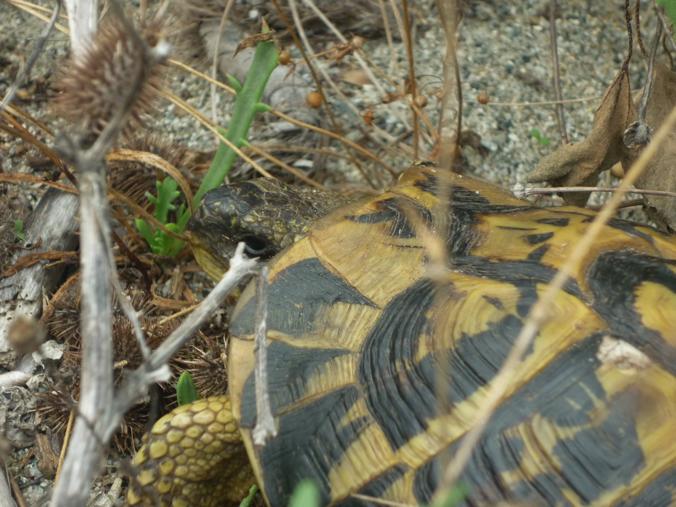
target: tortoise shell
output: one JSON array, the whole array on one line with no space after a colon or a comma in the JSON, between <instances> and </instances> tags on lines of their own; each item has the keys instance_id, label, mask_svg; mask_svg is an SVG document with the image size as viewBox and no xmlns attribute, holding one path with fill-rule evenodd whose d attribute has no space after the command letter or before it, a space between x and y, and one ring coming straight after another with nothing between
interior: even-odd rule
<instances>
[{"instance_id":1,"label":"tortoise shell","mask_svg":"<svg viewBox=\"0 0 676 507\"><path fill-rule=\"evenodd\" d=\"M353 495L365 495L405 504L429 503L445 467L472 424L490 383L499 370L535 301L596 215L593 211L571 207L541 209L488 184L426 166L409 170L393 189L367 201L345 206L317 223L305 237L274 258L269 265L268 310L268 377L271 406L279 434L260 448L251 441L256 418L254 359L255 290L250 285L243 294L232 321L229 360L230 394L234 412L260 485L270 506L283 506L301 479L312 479L320 488L323 504L364 504ZM550 316L530 347L511 387L493 415L462 476L468 505L491 504L502 500L551 505L671 505L674 501L676 478L676 241L649 228L612 219L555 301ZM421 224L441 238L448 263L444 272L432 272Z\"/></svg>"}]
</instances>

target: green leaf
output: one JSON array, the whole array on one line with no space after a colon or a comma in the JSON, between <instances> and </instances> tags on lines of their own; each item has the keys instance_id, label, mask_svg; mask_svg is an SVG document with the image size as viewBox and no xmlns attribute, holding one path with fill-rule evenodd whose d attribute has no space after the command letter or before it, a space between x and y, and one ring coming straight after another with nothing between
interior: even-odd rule
<instances>
[{"instance_id":1,"label":"green leaf","mask_svg":"<svg viewBox=\"0 0 676 507\"><path fill-rule=\"evenodd\" d=\"M135 221L135 225L137 229L141 235L146 241L151 247L154 240L154 234L152 229L148 223L144 219L138 218Z\"/></svg>"},{"instance_id":2,"label":"green leaf","mask_svg":"<svg viewBox=\"0 0 676 507\"><path fill-rule=\"evenodd\" d=\"M147 200L154 206L153 216L169 230L178 234L184 231L191 214L182 202L177 211L174 201L182 194L178 189L178 183L173 179L168 177L161 181L156 181L157 197L147 192L146 193ZM136 219L135 224L139 232L155 254L166 256L176 256L183 248L184 242L160 229L155 230L144 219ZM168 222L171 211L179 218L177 223Z\"/></svg>"},{"instance_id":3,"label":"green leaf","mask_svg":"<svg viewBox=\"0 0 676 507\"><path fill-rule=\"evenodd\" d=\"M239 93L242 89L242 85L240 81L233 75L232 74L228 74L227 73L226 78L230 87L234 89L236 93Z\"/></svg>"},{"instance_id":4,"label":"green leaf","mask_svg":"<svg viewBox=\"0 0 676 507\"><path fill-rule=\"evenodd\" d=\"M14 222L14 232L16 237L19 241L24 242L26 239L23 220L17 218Z\"/></svg>"},{"instance_id":5,"label":"green leaf","mask_svg":"<svg viewBox=\"0 0 676 507\"><path fill-rule=\"evenodd\" d=\"M228 77L231 85L237 92L229 126L225 135L228 141L238 146L242 145L240 141L248 139L248 133L255 115L265 109L261 104L261 99L270 76L278 64L278 51L273 41L261 41L256 46L254 57L243 84L232 78L232 76ZM213 160L193 200L194 207L198 207L202 198L206 192L222 184L228 173L239 156L226 143L221 143Z\"/></svg>"},{"instance_id":6,"label":"green leaf","mask_svg":"<svg viewBox=\"0 0 676 507\"><path fill-rule=\"evenodd\" d=\"M188 404L196 401L199 397L191 375L189 372L185 371L180 375L176 385L176 390L177 402L179 406Z\"/></svg>"},{"instance_id":7,"label":"green leaf","mask_svg":"<svg viewBox=\"0 0 676 507\"><path fill-rule=\"evenodd\" d=\"M289 507L319 507L320 503L320 496L319 491L315 483L310 480L303 480L295 488L289 502Z\"/></svg>"},{"instance_id":8,"label":"green leaf","mask_svg":"<svg viewBox=\"0 0 676 507\"><path fill-rule=\"evenodd\" d=\"M657 0L657 4L663 7L673 26L676 26L676 0Z\"/></svg>"},{"instance_id":9,"label":"green leaf","mask_svg":"<svg viewBox=\"0 0 676 507\"><path fill-rule=\"evenodd\" d=\"M433 503L433 507L454 507L462 502L467 496L469 492L468 486L464 483L460 482L451 487L446 494L442 497L437 502Z\"/></svg>"},{"instance_id":10,"label":"green leaf","mask_svg":"<svg viewBox=\"0 0 676 507\"><path fill-rule=\"evenodd\" d=\"M543 134L536 128L532 128L529 133L530 136L534 139L542 146L547 146L551 143L550 139Z\"/></svg>"},{"instance_id":11,"label":"green leaf","mask_svg":"<svg viewBox=\"0 0 676 507\"><path fill-rule=\"evenodd\" d=\"M257 485L252 485L247 496L240 502L239 507L250 507L258 491L258 489Z\"/></svg>"}]
</instances>

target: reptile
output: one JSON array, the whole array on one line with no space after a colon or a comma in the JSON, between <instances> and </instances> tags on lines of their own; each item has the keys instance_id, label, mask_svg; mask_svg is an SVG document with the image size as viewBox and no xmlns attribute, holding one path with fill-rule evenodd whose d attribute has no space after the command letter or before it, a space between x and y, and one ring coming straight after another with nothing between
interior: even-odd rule
<instances>
[{"instance_id":1,"label":"reptile","mask_svg":"<svg viewBox=\"0 0 676 507\"><path fill-rule=\"evenodd\" d=\"M209 193L190 225L199 262L213 277L222 272L237 242L245 241L248 254L266 259L269 267L267 375L271 409L279 431L264 446L254 445L252 434L257 418L254 373L255 286L249 285L242 293L229 325L228 393L182 406L158 421L133 461L138 473L129 490L131 505L225 505L241 501L250 485L257 482L267 505L284 506L301 480L311 479L318 488L322 505L429 504L440 486L445 468L474 424L487 392L534 305L597 214L579 207L540 208L485 182L425 164L416 164L385 193L352 199L260 179L221 187ZM460 478L466 493L458 505L495 505L502 502L536 505L668 506L676 502L676 239L648 227L612 218L561 290L482 434Z\"/></svg>"}]
</instances>

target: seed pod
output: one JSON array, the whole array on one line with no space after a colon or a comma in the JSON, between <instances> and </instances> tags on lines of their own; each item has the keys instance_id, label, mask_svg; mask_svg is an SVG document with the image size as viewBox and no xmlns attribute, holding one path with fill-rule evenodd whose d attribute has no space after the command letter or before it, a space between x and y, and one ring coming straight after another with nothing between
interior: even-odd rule
<instances>
[{"instance_id":1,"label":"seed pod","mask_svg":"<svg viewBox=\"0 0 676 507\"><path fill-rule=\"evenodd\" d=\"M415 97L414 101L416 106L420 108L425 108L428 102L426 97L422 95L419 95Z\"/></svg>"},{"instance_id":2,"label":"seed pod","mask_svg":"<svg viewBox=\"0 0 676 507\"><path fill-rule=\"evenodd\" d=\"M292 61L291 55L289 51L285 49L279 53L278 61L279 59L279 64L284 65L289 65Z\"/></svg>"},{"instance_id":3,"label":"seed pod","mask_svg":"<svg viewBox=\"0 0 676 507\"><path fill-rule=\"evenodd\" d=\"M313 91L308 94L306 98L307 104L311 107L316 109L320 107L322 104L323 100L322 96L319 92L315 91Z\"/></svg>"}]
</instances>

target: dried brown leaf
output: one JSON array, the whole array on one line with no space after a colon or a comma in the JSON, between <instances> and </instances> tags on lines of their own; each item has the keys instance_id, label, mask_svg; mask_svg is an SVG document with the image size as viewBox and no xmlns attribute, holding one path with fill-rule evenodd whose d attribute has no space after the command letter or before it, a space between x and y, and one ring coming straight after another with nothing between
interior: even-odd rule
<instances>
[{"instance_id":1,"label":"dried brown leaf","mask_svg":"<svg viewBox=\"0 0 676 507\"><path fill-rule=\"evenodd\" d=\"M555 186L595 186L599 173L609 169L627 155L622 139L623 132L636 115L631 96L631 91L628 74L623 69L607 90L595 115L591 131L585 139L578 143L560 146L557 150L542 159L537 167L527 178L528 182L546 181ZM565 199L572 204L585 205L589 195L588 193L566 194Z\"/></svg>"},{"instance_id":2,"label":"dried brown leaf","mask_svg":"<svg viewBox=\"0 0 676 507\"><path fill-rule=\"evenodd\" d=\"M658 152L644 172L636 181L636 187L641 189L652 190L676 191L676 129L670 133L669 139L659 147ZM652 92L647 104L646 113L646 122L653 132L657 130L671 111L676 105L676 74L663 64L655 64L655 75ZM676 199L671 197L653 196L644 196L649 207L648 211L653 219L660 224L665 225L672 230L676 230ZM630 167L640 152L636 151L627 151L621 161L625 171Z\"/></svg>"}]
</instances>

